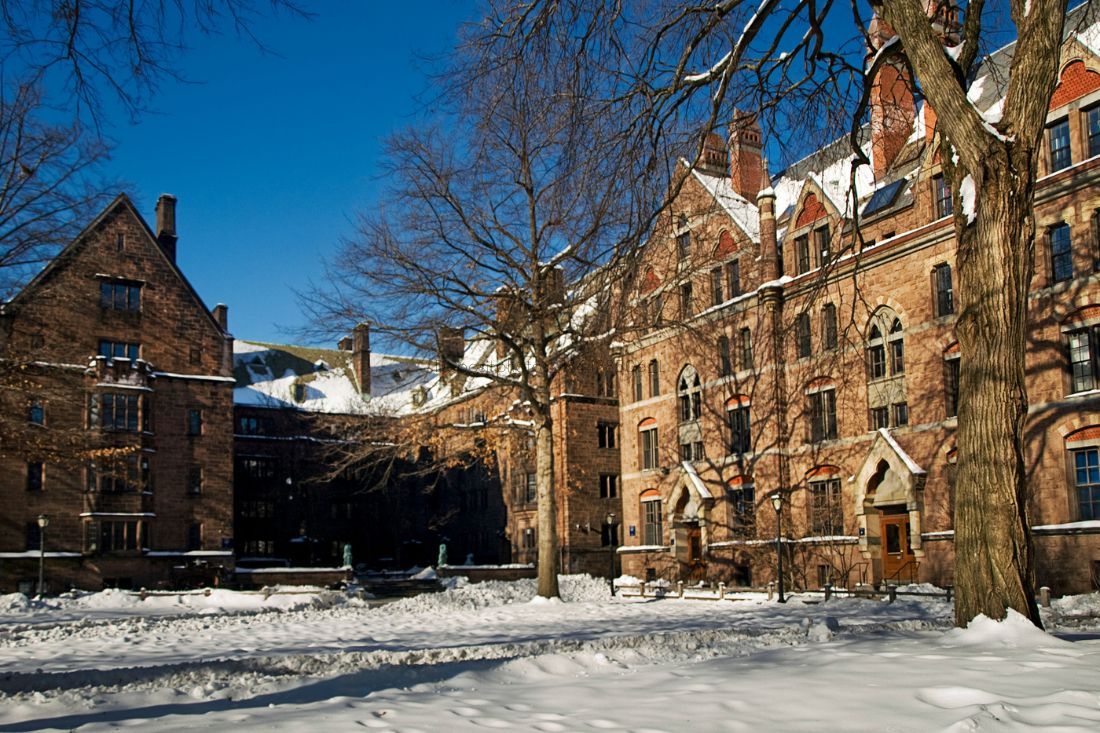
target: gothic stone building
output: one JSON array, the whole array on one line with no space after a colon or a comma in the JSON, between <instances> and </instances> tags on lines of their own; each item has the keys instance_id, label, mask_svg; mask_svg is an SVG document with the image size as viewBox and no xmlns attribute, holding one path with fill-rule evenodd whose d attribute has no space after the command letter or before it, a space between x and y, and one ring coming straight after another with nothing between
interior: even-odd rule
<instances>
[{"instance_id":1,"label":"gothic stone building","mask_svg":"<svg viewBox=\"0 0 1100 733\"><path fill-rule=\"evenodd\" d=\"M640 334L619 348L625 525L623 570L638 576L713 580L757 585L774 577L776 518L769 495L782 496L783 546L797 586L914 581L953 583L953 491L959 355L955 338L955 243L951 212L961 201L943 185L933 110L914 101L901 69L888 69L875 88L865 150L873 162L856 175L859 226L854 227L849 183L853 157L845 139L819 150L775 176L764 169L760 130L748 116L736 115L726 141L713 134L648 250L631 306ZM1095 12L1082 7L1068 15L1059 84L1051 102L1035 199L1038 237L1029 305L1027 468L1039 583L1067 593L1095 588L1100 560L1100 112L1100 55ZM1011 58L1012 46L995 53L970 93L981 111L1000 103L995 71Z\"/></svg>"},{"instance_id":2,"label":"gothic stone building","mask_svg":"<svg viewBox=\"0 0 1100 733\"><path fill-rule=\"evenodd\" d=\"M149 586L172 577L174 567L201 564L212 570L232 564L232 390L232 338L227 334L224 305L208 311L176 264L175 198L162 195L156 207L157 230L154 234L125 195L120 195L22 291L3 307L0 336L5 376L13 385L5 394L0 483L0 588L32 590L43 548L48 589ZM38 516L48 518L42 549Z\"/></svg>"}]
</instances>

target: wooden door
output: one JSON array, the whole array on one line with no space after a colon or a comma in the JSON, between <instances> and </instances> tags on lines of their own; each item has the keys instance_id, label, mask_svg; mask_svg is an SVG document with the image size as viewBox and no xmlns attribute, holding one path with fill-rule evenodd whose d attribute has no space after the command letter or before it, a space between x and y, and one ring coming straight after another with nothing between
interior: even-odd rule
<instances>
[{"instance_id":1,"label":"wooden door","mask_svg":"<svg viewBox=\"0 0 1100 733\"><path fill-rule=\"evenodd\" d=\"M688 558L686 571L687 580L695 581L703 579L704 575L704 564L702 554L701 529L697 526L693 526L687 528L687 538Z\"/></svg>"},{"instance_id":2,"label":"wooden door","mask_svg":"<svg viewBox=\"0 0 1100 733\"><path fill-rule=\"evenodd\" d=\"M916 566L909 540L909 526L907 513L906 514L882 515L880 523L883 554L883 579L911 582L916 579Z\"/></svg>"}]
</instances>

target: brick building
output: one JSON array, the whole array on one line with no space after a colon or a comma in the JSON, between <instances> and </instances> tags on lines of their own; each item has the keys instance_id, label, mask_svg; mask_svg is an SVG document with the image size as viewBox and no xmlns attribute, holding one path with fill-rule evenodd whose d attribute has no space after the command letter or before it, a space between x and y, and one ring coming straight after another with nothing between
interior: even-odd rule
<instances>
[{"instance_id":1,"label":"brick building","mask_svg":"<svg viewBox=\"0 0 1100 733\"><path fill-rule=\"evenodd\" d=\"M47 517L45 553L47 588L150 585L171 578L175 567L203 565L211 577L220 566L232 566L232 416L232 339L227 332L225 306L209 311L176 265L175 198L162 195L156 207L157 232L153 233L126 196L120 195L23 290L2 308L0 339L6 380L0 482L0 588L31 590L37 575L41 536L36 518Z\"/></svg>"},{"instance_id":2,"label":"brick building","mask_svg":"<svg viewBox=\"0 0 1100 733\"><path fill-rule=\"evenodd\" d=\"M864 148L873 165L858 170L851 195L852 156L846 139L826 146L777 175L766 170L759 128L749 116L736 115L725 140L714 134L647 249L630 308L640 333L619 346L625 525L624 570L635 575L759 584L774 577L776 516L768 496L782 494L784 547L797 585L918 580L944 584L953 582L953 493L958 364L955 336L953 201L940 173L934 113L913 99L902 68L889 68L875 86ZM1100 230L1100 65L1096 11L1084 6L1069 13L1059 84L1051 103L1035 201L1038 235L1029 311L1027 459L1039 581L1062 593L1093 588L1100 565L1100 358ZM983 112L1000 103L996 71L1011 58L1012 45L991 56L970 93ZM884 29L875 26L874 43L885 40ZM859 208L859 228L853 226L853 204Z\"/></svg>"}]
</instances>

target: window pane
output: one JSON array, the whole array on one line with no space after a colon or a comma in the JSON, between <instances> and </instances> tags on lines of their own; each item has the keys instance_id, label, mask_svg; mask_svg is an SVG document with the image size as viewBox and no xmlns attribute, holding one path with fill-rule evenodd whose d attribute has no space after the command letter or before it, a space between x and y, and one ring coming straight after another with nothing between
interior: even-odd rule
<instances>
[{"instance_id":1,"label":"window pane","mask_svg":"<svg viewBox=\"0 0 1100 733\"><path fill-rule=\"evenodd\" d=\"M1064 119L1053 125L1049 129L1051 164L1052 171L1058 171L1071 165L1069 130L1068 119Z\"/></svg>"},{"instance_id":2,"label":"window pane","mask_svg":"<svg viewBox=\"0 0 1100 733\"><path fill-rule=\"evenodd\" d=\"M1052 272L1052 278L1056 283L1073 278L1073 271L1070 230L1068 225L1063 223L1050 229Z\"/></svg>"}]
</instances>

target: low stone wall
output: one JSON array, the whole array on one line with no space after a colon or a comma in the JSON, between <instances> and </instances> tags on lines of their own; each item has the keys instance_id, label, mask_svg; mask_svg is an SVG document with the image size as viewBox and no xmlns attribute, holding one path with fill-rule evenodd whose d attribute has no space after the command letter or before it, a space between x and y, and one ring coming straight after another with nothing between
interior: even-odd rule
<instances>
[{"instance_id":1,"label":"low stone wall","mask_svg":"<svg viewBox=\"0 0 1100 733\"><path fill-rule=\"evenodd\" d=\"M490 580L511 581L521 579L537 577L537 570L534 564L525 564L521 565L504 565L482 566L475 565L453 566L448 565L437 567L437 577L444 578L462 576L468 578L469 582L476 583Z\"/></svg>"},{"instance_id":2,"label":"low stone wall","mask_svg":"<svg viewBox=\"0 0 1100 733\"><path fill-rule=\"evenodd\" d=\"M238 587L245 590L260 588L267 586L308 586L329 587L338 583L352 581L352 570L348 568L262 568L254 569L237 568L233 576Z\"/></svg>"}]
</instances>

